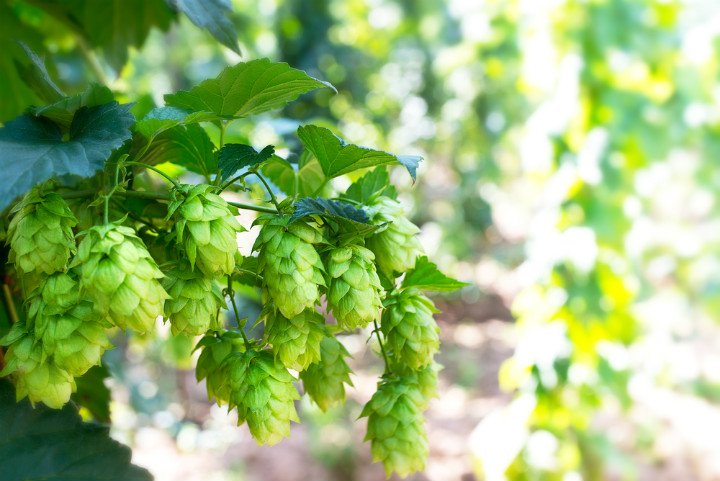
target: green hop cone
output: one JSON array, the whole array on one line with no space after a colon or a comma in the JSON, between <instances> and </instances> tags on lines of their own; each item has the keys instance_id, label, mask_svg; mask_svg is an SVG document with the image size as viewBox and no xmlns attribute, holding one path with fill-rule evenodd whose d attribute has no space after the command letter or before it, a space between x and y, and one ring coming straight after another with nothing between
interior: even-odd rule
<instances>
[{"instance_id":1,"label":"green hop cone","mask_svg":"<svg viewBox=\"0 0 720 481\"><path fill-rule=\"evenodd\" d=\"M328 304L340 327L346 330L351 330L364 327L372 321L377 319L382 305L381 299L382 287L373 262L375 258L374 254L367 248L357 245L350 245L342 247L333 248L326 255L326 268L329 279L329 284L327 298Z\"/></svg>"},{"instance_id":2,"label":"green hop cone","mask_svg":"<svg viewBox=\"0 0 720 481\"><path fill-rule=\"evenodd\" d=\"M413 380L403 377L395 377L382 379L378 384L378 389L362 411L361 417L368 417L366 441L370 441L373 461L382 462L388 477L394 472L403 477L424 469L428 453L427 435L424 428L424 420L420 406L423 402L422 396Z\"/></svg>"},{"instance_id":3,"label":"green hop cone","mask_svg":"<svg viewBox=\"0 0 720 481\"><path fill-rule=\"evenodd\" d=\"M351 371L344 358L351 356L339 340L333 337L326 337L320 342L321 354L320 361L316 362L300 373L304 388L309 397L319 406L321 410L326 411L334 405L344 402L345 398L345 384L353 386L349 376Z\"/></svg>"},{"instance_id":4,"label":"green hop cone","mask_svg":"<svg viewBox=\"0 0 720 481\"><path fill-rule=\"evenodd\" d=\"M197 267L202 273L211 278L232 274L236 264L236 256L238 249L236 234L243 230L231 211L227 202L212 191L215 187L203 184L196 185L181 185L179 189L173 190L172 195L173 200L168 209L168 218L174 216L176 239L186 254L192 268Z\"/></svg>"},{"instance_id":5,"label":"green hop cone","mask_svg":"<svg viewBox=\"0 0 720 481\"><path fill-rule=\"evenodd\" d=\"M417 370L413 370L406 368L400 368L399 372L402 377L406 378L408 383L412 383L420 394L417 400L422 401L417 405L421 410L425 410L429 406L429 401L433 398L438 397L438 372L443 368L440 364L433 362L422 368Z\"/></svg>"},{"instance_id":6,"label":"green hop cone","mask_svg":"<svg viewBox=\"0 0 720 481\"><path fill-rule=\"evenodd\" d=\"M215 398L219 405L228 404L230 394L226 381L225 373L222 368L224 360L234 352L240 352L244 350L244 344L240 333L235 331L224 331L217 334L207 335L200 340L196 348L201 350L196 367L196 379L200 381L206 378L206 387L209 399Z\"/></svg>"},{"instance_id":7,"label":"green hop cone","mask_svg":"<svg viewBox=\"0 0 720 481\"><path fill-rule=\"evenodd\" d=\"M375 213L372 220L377 223L389 223L385 229L369 237L366 241L366 245L375 255L377 265L381 271L391 276L395 273L403 273L413 268L417 257L423 252L417 235L420 231L418 227L411 222L405 217L402 205L397 201L387 197L380 197L376 203L367 210Z\"/></svg>"},{"instance_id":8,"label":"green hop cone","mask_svg":"<svg viewBox=\"0 0 720 481\"><path fill-rule=\"evenodd\" d=\"M130 328L142 333L152 329L155 321L163 312L163 306L168 295L158 280L164 276L147 250L141 239L136 236L132 228L116 224L109 224L90 228L79 246L77 254L72 264L79 272L81 287L93 303L96 311L108 318L112 324L123 329Z\"/></svg>"},{"instance_id":9,"label":"green hop cone","mask_svg":"<svg viewBox=\"0 0 720 481\"><path fill-rule=\"evenodd\" d=\"M301 397L293 384L294 378L269 350L249 350L231 354L224 362L223 367L229 387L230 399L230 407L236 407L238 412L238 423L246 422L254 439L260 444L274 445L290 434L290 421L299 422L293 402Z\"/></svg>"},{"instance_id":10,"label":"green hop cone","mask_svg":"<svg viewBox=\"0 0 720 481\"><path fill-rule=\"evenodd\" d=\"M320 297L320 286L325 286L322 263L314 245L322 241L322 234L308 223L301 221L289 223L289 216L264 217L265 222L252 249L259 251L258 266L264 277L264 285L275 305L286 318L293 318L308 308L312 308Z\"/></svg>"},{"instance_id":11,"label":"green hop cone","mask_svg":"<svg viewBox=\"0 0 720 481\"><path fill-rule=\"evenodd\" d=\"M221 290L215 281L206 277L200 272L191 270L188 264L181 263L169 272L163 281L163 286L171 297L165 301L164 312L170 322L173 335L183 333L193 336L203 334L212 328L219 329L217 319L218 309L226 306Z\"/></svg>"},{"instance_id":12,"label":"green hop cone","mask_svg":"<svg viewBox=\"0 0 720 481\"><path fill-rule=\"evenodd\" d=\"M5 354L5 367L0 373L0 377L12 374L15 381L17 401L27 396L32 403L41 402L52 408L58 409L68 402L72 393L76 388L73 376L65 370L60 368L44 355L42 348L27 331L27 327L21 323L16 323L8 334L0 341L0 345L9 346Z\"/></svg>"},{"instance_id":13,"label":"green hop cone","mask_svg":"<svg viewBox=\"0 0 720 481\"><path fill-rule=\"evenodd\" d=\"M381 327L385 340L385 347L390 350L397 361L412 369L419 369L431 363L434 355L439 350L439 328L433 317L434 313L438 312L431 300L422 294L416 289L411 288L401 291L396 291L390 294L386 300L381 322Z\"/></svg>"},{"instance_id":14,"label":"green hop cone","mask_svg":"<svg viewBox=\"0 0 720 481\"><path fill-rule=\"evenodd\" d=\"M64 269L76 247L72 229L77 224L77 220L62 197L55 193L41 195L38 190L34 189L27 194L12 210L15 215L9 225L7 238L11 248L9 260L15 264L18 270L24 273L37 273L50 274Z\"/></svg>"},{"instance_id":15,"label":"green hop cone","mask_svg":"<svg viewBox=\"0 0 720 481\"><path fill-rule=\"evenodd\" d=\"M272 347L272 351L276 357L286 367L298 371L302 371L312 363L319 361L321 356L320 343L326 335L323 316L313 309L307 309L289 319L284 316L269 304L262 314L265 321L265 334L268 342Z\"/></svg>"}]
</instances>

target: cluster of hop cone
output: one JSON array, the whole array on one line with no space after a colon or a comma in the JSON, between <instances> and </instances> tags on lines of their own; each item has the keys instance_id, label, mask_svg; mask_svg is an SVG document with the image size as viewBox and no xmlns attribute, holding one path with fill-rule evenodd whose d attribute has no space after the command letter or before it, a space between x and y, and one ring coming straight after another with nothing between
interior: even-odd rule
<instances>
[{"instance_id":1,"label":"cluster of hop cone","mask_svg":"<svg viewBox=\"0 0 720 481\"><path fill-rule=\"evenodd\" d=\"M433 303L415 288L383 288L378 271L392 280L412 268L421 250L416 235L419 229L405 218L402 207L395 199L380 196L368 209L376 223L386 223L386 228L367 238L340 235L312 218L292 221L289 214L265 214L255 220L260 229L252 251L257 252L257 273L262 284L264 339L248 339L242 329L225 330L219 314L233 298L232 279L243 260L237 248L237 233L243 230L227 202L215 193L215 186L181 184L172 191L166 220L169 227L160 266L136 231L123 219L76 232L78 221L65 200L57 193L36 188L14 207L7 235L10 254L25 301L25 315L0 342L5 348L5 366L0 376L12 375L18 396L58 408L69 401L76 378L101 361L104 351L111 347L107 330L115 328L143 333L153 330L159 316L170 323L173 334L200 336L197 380L206 379L208 394L220 404L237 409L240 424L245 421L257 442L271 445L289 435L291 421L298 421L294 401L300 397L292 371L298 373L305 392L323 411L345 399L345 385L351 385L348 352L334 334L373 325L381 334L386 371L361 415L368 418L367 439L371 441L374 460L383 462L387 471L404 475L423 469L428 450L422 412L436 391L438 365L432 360L440 345ZM328 324L317 308L323 298L337 324Z\"/></svg>"}]
</instances>

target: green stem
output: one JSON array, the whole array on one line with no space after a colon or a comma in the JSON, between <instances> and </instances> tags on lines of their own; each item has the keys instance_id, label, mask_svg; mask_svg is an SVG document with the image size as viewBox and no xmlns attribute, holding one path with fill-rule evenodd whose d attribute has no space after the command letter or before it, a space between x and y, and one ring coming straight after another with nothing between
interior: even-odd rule
<instances>
[{"instance_id":1,"label":"green stem","mask_svg":"<svg viewBox=\"0 0 720 481\"><path fill-rule=\"evenodd\" d=\"M152 166L138 162L130 161L125 163L125 165L133 165L143 167L153 171L164 177L167 180L172 183L175 188L179 190L181 186L173 179L167 174L156 168Z\"/></svg>"},{"instance_id":2,"label":"green stem","mask_svg":"<svg viewBox=\"0 0 720 481\"><path fill-rule=\"evenodd\" d=\"M222 192L234 183L240 180L253 173L252 171L249 171L239 175L225 183L220 189Z\"/></svg>"},{"instance_id":3,"label":"green stem","mask_svg":"<svg viewBox=\"0 0 720 481\"><path fill-rule=\"evenodd\" d=\"M279 204L267 181L265 179L259 172L253 171L254 174L258 177L265 187L271 198L272 203L276 206L275 207L278 212L280 211Z\"/></svg>"},{"instance_id":4,"label":"green stem","mask_svg":"<svg viewBox=\"0 0 720 481\"><path fill-rule=\"evenodd\" d=\"M240 326L240 318L239 311L236 304L234 296L234 291L232 285L232 277L228 274L228 283L227 292L230 298L231 302L238 324L238 329L241 334L245 344L246 350L251 350L251 345L244 331L244 326Z\"/></svg>"},{"instance_id":5,"label":"green stem","mask_svg":"<svg viewBox=\"0 0 720 481\"><path fill-rule=\"evenodd\" d=\"M261 281L263 281L263 277L260 275L252 271L245 269L240 268L236 268L236 271L250 275L251 275L260 280Z\"/></svg>"},{"instance_id":6,"label":"green stem","mask_svg":"<svg viewBox=\"0 0 720 481\"><path fill-rule=\"evenodd\" d=\"M389 358L384 347L384 345L380 335L380 329L378 325L376 320L373 320L374 328L374 332L376 335L385 364L385 373L390 372L390 365Z\"/></svg>"},{"instance_id":7,"label":"green stem","mask_svg":"<svg viewBox=\"0 0 720 481\"><path fill-rule=\"evenodd\" d=\"M4 282L2 286L3 293L7 307L7 311L11 321L14 324L20 321L19 319L15 305L9 286Z\"/></svg>"}]
</instances>

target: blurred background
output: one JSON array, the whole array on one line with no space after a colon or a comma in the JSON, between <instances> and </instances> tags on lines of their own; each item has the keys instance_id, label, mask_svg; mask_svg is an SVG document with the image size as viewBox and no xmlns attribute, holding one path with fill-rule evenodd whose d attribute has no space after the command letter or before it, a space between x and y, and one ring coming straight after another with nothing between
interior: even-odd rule
<instances>
[{"instance_id":1,"label":"blurred background","mask_svg":"<svg viewBox=\"0 0 720 481\"><path fill-rule=\"evenodd\" d=\"M233 16L243 55L229 51L184 18L164 32L155 29L116 77L108 68L109 85L131 97L161 103L165 93L189 87L236 62L265 56L286 62L334 84L339 92L306 96L280 113L237 125L230 136L247 137L257 148L269 144L293 147L293 132L300 122L324 123L351 143L424 157L415 186L398 168L396 180L430 257L451 275L472 284L458 293L434 299L442 309L441 395L427 412L430 447L428 469L411 480L445 481L720 480L720 169L716 168L720 153L720 4L712 0L305 0L233 0ZM359 410L373 393L382 365L366 348L367 332L344 338L353 356L354 384L347 406L323 414L304 399L299 405L303 425L294 425L291 438L272 448L256 446L245 427L236 427L234 416L207 402L204 386L195 382L190 344L166 339L136 340L110 352L113 435L134 448L134 461L150 469L158 481L371 481L384 479L382 467L371 463ZM60 43L57 72L68 83L86 81L73 56L63 59ZM258 309L251 295L244 302L245 313Z\"/></svg>"}]
</instances>

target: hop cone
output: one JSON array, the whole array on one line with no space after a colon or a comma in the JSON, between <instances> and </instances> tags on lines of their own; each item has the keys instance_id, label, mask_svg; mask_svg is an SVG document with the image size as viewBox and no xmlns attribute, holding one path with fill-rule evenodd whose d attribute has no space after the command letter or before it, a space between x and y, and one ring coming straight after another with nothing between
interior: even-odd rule
<instances>
[{"instance_id":1,"label":"hop cone","mask_svg":"<svg viewBox=\"0 0 720 481\"><path fill-rule=\"evenodd\" d=\"M388 297L382 317L381 328L385 338L385 345L400 363L412 369L419 369L431 363L434 355L439 350L439 329L433 317L437 311L431 300L421 294L418 290L411 288L403 291L395 292Z\"/></svg>"},{"instance_id":2,"label":"hop cone","mask_svg":"<svg viewBox=\"0 0 720 481\"><path fill-rule=\"evenodd\" d=\"M182 264L170 271L163 281L163 286L171 297L165 301L164 311L171 324L172 334L184 333L192 336L204 334L211 328L220 328L217 324L217 312L220 307L225 307L225 303L220 289L215 282L197 271L193 272L188 265Z\"/></svg>"},{"instance_id":3,"label":"hop cone","mask_svg":"<svg viewBox=\"0 0 720 481\"><path fill-rule=\"evenodd\" d=\"M226 201L219 196L211 192L215 187L203 184L197 185L183 185L172 193L174 200L169 206L168 217L175 216L175 232L177 241L183 248L193 269L197 266L203 274L209 277L217 277L230 274L234 271L238 249L236 234L243 230L233 215Z\"/></svg>"},{"instance_id":4,"label":"hop cone","mask_svg":"<svg viewBox=\"0 0 720 481\"><path fill-rule=\"evenodd\" d=\"M318 243L322 240L322 235L317 229L302 221L289 223L289 216L271 217L263 226L253 248L259 251L258 266L264 277L264 284L275 305L286 318L293 318L307 308L312 308L320 297L319 286L325 285L321 260L313 244Z\"/></svg>"},{"instance_id":5,"label":"hop cone","mask_svg":"<svg viewBox=\"0 0 720 481\"><path fill-rule=\"evenodd\" d=\"M0 345L9 346L5 354L5 367L0 374L0 378L13 373L15 380L17 400L27 397L33 403L41 402L52 408L58 409L68 402L72 393L75 389L74 377L66 371L58 367L50 360L45 358L40 345L34 341L33 337L27 334L27 327L20 323L16 323L8 334L0 341Z\"/></svg>"},{"instance_id":6,"label":"hop cone","mask_svg":"<svg viewBox=\"0 0 720 481\"><path fill-rule=\"evenodd\" d=\"M265 322L265 334L275 356L281 363L288 368L300 371L305 369L312 363L319 361L321 357L320 344L325 335L324 318L316 311L310 308L289 319L270 307L265 310L264 316Z\"/></svg>"},{"instance_id":7,"label":"hop cone","mask_svg":"<svg viewBox=\"0 0 720 481\"><path fill-rule=\"evenodd\" d=\"M323 411L327 411L330 407L345 400L345 384L352 385L349 375L351 371L344 358L350 356L343 344L333 337L325 337L320 344L321 352L321 357L320 361L310 365L307 369L301 372L300 376L305 390L310 397Z\"/></svg>"},{"instance_id":8,"label":"hop cone","mask_svg":"<svg viewBox=\"0 0 720 481\"><path fill-rule=\"evenodd\" d=\"M243 341L239 332L231 331L225 331L218 335L206 335L198 344L196 348L202 348L196 367L196 379L199 381L206 378L206 386L209 400L214 397L220 406L229 402L229 390L225 380L225 373L222 368L224 360L232 353L244 350Z\"/></svg>"},{"instance_id":9,"label":"hop cone","mask_svg":"<svg viewBox=\"0 0 720 481\"><path fill-rule=\"evenodd\" d=\"M238 423L247 422L250 432L259 444L274 445L290 434L290 421L299 421L293 402L301 397L292 383L294 379L287 370L268 350L250 350L240 353L233 353L225 361L223 366L230 393L230 407L236 407L238 412Z\"/></svg>"},{"instance_id":10,"label":"hop cone","mask_svg":"<svg viewBox=\"0 0 720 481\"><path fill-rule=\"evenodd\" d=\"M426 409L431 399L438 396L438 373L442 367L439 363L433 362L422 368L417 370L411 370L407 368L401 369L401 376L407 379L407 383L412 383L415 387L420 395L417 400L421 401L417 406L422 410Z\"/></svg>"},{"instance_id":11,"label":"hop cone","mask_svg":"<svg viewBox=\"0 0 720 481\"><path fill-rule=\"evenodd\" d=\"M338 322L339 326L347 330L364 327L369 323L378 318L380 309L382 307L381 298L382 287L373 262L375 258L372 252L364 247L356 245L350 245L343 247L334 248L328 252L326 259L326 267L329 279L328 293L327 297L329 306Z\"/></svg>"},{"instance_id":12,"label":"hop cone","mask_svg":"<svg viewBox=\"0 0 720 481\"><path fill-rule=\"evenodd\" d=\"M141 333L151 329L156 318L162 315L164 302L168 295L158 280L164 276L142 242L136 235L132 228L115 224L91 227L79 246L78 253L72 264L79 270L81 288L85 291L93 303L96 311L106 315L113 324L124 329L129 327Z\"/></svg>"},{"instance_id":13,"label":"hop cone","mask_svg":"<svg viewBox=\"0 0 720 481\"><path fill-rule=\"evenodd\" d=\"M69 274L61 272L51 275L30 295L28 316L31 324L34 328L34 338L40 340L43 356L51 357L56 365L74 376L81 376L94 365L98 365L105 350L111 347L103 325L98 321L91 302L80 296L78 283Z\"/></svg>"},{"instance_id":14,"label":"hop cone","mask_svg":"<svg viewBox=\"0 0 720 481\"><path fill-rule=\"evenodd\" d=\"M8 237L11 248L10 259L21 272L50 274L64 269L71 255L75 250L75 242L72 229L78 222L63 199L57 193L49 193L42 196L37 190L33 190L11 211L16 213L9 225Z\"/></svg>"},{"instance_id":15,"label":"hop cone","mask_svg":"<svg viewBox=\"0 0 720 481\"><path fill-rule=\"evenodd\" d=\"M402 477L424 469L428 451L428 444L422 412L419 406L423 402L422 397L413 381L403 377L383 379L378 385L378 389L361 413L361 417L368 417L367 433L365 439L370 441L373 460L382 462L388 478L393 471Z\"/></svg>"},{"instance_id":16,"label":"hop cone","mask_svg":"<svg viewBox=\"0 0 720 481\"><path fill-rule=\"evenodd\" d=\"M400 203L388 197L380 197L376 204L372 207L376 212L374 222L388 222L387 228L369 237L366 242L367 247L374 252L378 266L382 272L389 274L406 272L414 267L417 256L422 253L422 248L416 236L420 229L407 219Z\"/></svg>"}]
</instances>

